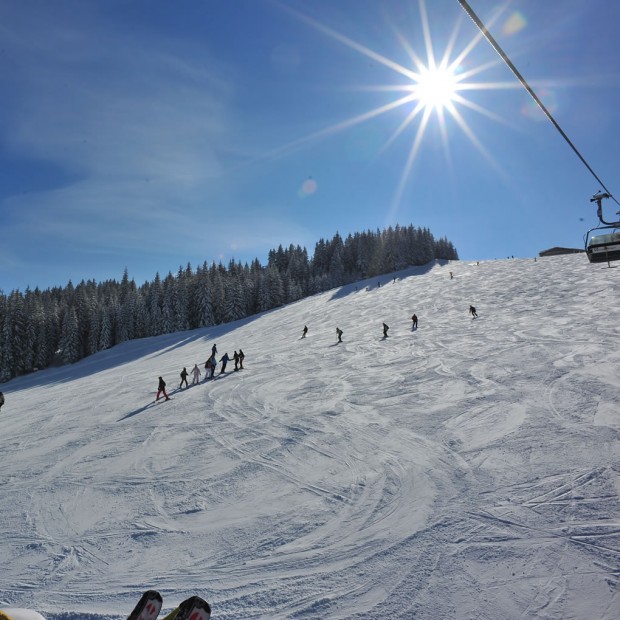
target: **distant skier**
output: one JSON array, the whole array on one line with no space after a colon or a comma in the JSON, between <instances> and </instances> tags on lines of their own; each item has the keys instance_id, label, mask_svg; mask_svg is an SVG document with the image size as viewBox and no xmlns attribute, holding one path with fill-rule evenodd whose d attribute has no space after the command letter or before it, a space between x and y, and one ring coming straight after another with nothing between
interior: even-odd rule
<instances>
[{"instance_id":1,"label":"distant skier","mask_svg":"<svg viewBox=\"0 0 620 620\"><path fill-rule=\"evenodd\" d=\"M450 271L449 273L450 275L450 279L453 279L453 272Z\"/></svg>"},{"instance_id":2,"label":"distant skier","mask_svg":"<svg viewBox=\"0 0 620 620\"><path fill-rule=\"evenodd\" d=\"M226 352L219 361L223 364L221 369L220 374L224 374L225 372L226 366L230 358Z\"/></svg>"},{"instance_id":3,"label":"distant skier","mask_svg":"<svg viewBox=\"0 0 620 620\"><path fill-rule=\"evenodd\" d=\"M386 338L388 337L388 333L389 327L386 323L383 323L383 334L384 338Z\"/></svg>"},{"instance_id":4,"label":"distant skier","mask_svg":"<svg viewBox=\"0 0 620 620\"><path fill-rule=\"evenodd\" d=\"M243 369L243 363L245 355L241 349L239 349L239 368L242 369Z\"/></svg>"},{"instance_id":5,"label":"distant skier","mask_svg":"<svg viewBox=\"0 0 620 620\"><path fill-rule=\"evenodd\" d=\"M181 380L179 387L179 389L182 388L183 383L185 383L186 387L188 387L187 377L189 373L187 372L186 367L184 367L180 374Z\"/></svg>"},{"instance_id":6,"label":"distant skier","mask_svg":"<svg viewBox=\"0 0 620 620\"><path fill-rule=\"evenodd\" d=\"M416 330L418 326L418 319L416 314L414 313L411 318L412 318L412 330Z\"/></svg>"},{"instance_id":7,"label":"distant skier","mask_svg":"<svg viewBox=\"0 0 620 620\"><path fill-rule=\"evenodd\" d=\"M477 318L478 316L476 310L476 308L472 305L470 305L469 312L469 314L471 314L473 319Z\"/></svg>"},{"instance_id":8,"label":"distant skier","mask_svg":"<svg viewBox=\"0 0 620 620\"><path fill-rule=\"evenodd\" d=\"M235 349L233 356L234 364L234 370L237 371L239 370L239 355Z\"/></svg>"},{"instance_id":9,"label":"distant skier","mask_svg":"<svg viewBox=\"0 0 620 620\"><path fill-rule=\"evenodd\" d=\"M201 376L201 372L196 363L195 365L191 372L193 377L192 384L193 385L198 384Z\"/></svg>"},{"instance_id":10,"label":"distant skier","mask_svg":"<svg viewBox=\"0 0 620 620\"><path fill-rule=\"evenodd\" d=\"M305 338L307 334L308 330L308 327L305 325L302 332L302 338Z\"/></svg>"},{"instance_id":11,"label":"distant skier","mask_svg":"<svg viewBox=\"0 0 620 620\"><path fill-rule=\"evenodd\" d=\"M212 348L212 355L216 355L217 353L217 347L215 343Z\"/></svg>"},{"instance_id":12,"label":"distant skier","mask_svg":"<svg viewBox=\"0 0 620 620\"><path fill-rule=\"evenodd\" d=\"M4 404L5 400L3 393L0 390L0 410L2 406Z\"/></svg>"},{"instance_id":13,"label":"distant skier","mask_svg":"<svg viewBox=\"0 0 620 620\"><path fill-rule=\"evenodd\" d=\"M342 337L343 331L337 327L336 330L338 341L338 342L342 342Z\"/></svg>"},{"instance_id":14,"label":"distant skier","mask_svg":"<svg viewBox=\"0 0 620 620\"><path fill-rule=\"evenodd\" d=\"M165 398L165 400L170 400L165 390L166 384L162 377L160 376L159 378L157 395L156 396L156 401L158 401L162 393Z\"/></svg>"}]
</instances>

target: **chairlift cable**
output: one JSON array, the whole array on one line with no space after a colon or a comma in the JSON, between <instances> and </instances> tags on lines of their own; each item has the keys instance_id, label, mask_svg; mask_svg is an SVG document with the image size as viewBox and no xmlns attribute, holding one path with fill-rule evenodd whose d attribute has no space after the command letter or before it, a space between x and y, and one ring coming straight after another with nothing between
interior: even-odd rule
<instances>
[{"instance_id":1,"label":"chairlift cable","mask_svg":"<svg viewBox=\"0 0 620 620\"><path fill-rule=\"evenodd\" d=\"M615 198L595 172L559 125L528 83L482 22L475 13L466 0L457 0L462 7L491 45L521 83L543 112L556 128L572 149L605 191L617 204L620 204Z\"/></svg>"}]
</instances>

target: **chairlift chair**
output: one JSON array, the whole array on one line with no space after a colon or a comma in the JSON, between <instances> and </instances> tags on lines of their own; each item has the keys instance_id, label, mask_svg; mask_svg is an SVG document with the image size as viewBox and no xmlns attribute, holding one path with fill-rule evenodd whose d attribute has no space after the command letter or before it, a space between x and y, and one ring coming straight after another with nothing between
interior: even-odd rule
<instances>
[{"instance_id":1,"label":"chairlift chair","mask_svg":"<svg viewBox=\"0 0 620 620\"><path fill-rule=\"evenodd\" d=\"M585 236L585 248L588 259L591 263L611 262L612 261L620 260L620 221L614 222L608 222L603 219L602 208L602 200L611 197L608 193L599 192L592 197L589 201L597 203L597 215L601 225L593 228L588 231ZM595 231L613 231L601 234L591 235Z\"/></svg>"},{"instance_id":2,"label":"chairlift chair","mask_svg":"<svg viewBox=\"0 0 620 620\"><path fill-rule=\"evenodd\" d=\"M606 262L620 260L620 233L617 229L613 232L608 234L604 234L588 237L586 244L586 251L589 261L593 263ZM600 227L592 230L600 230L607 227Z\"/></svg>"}]
</instances>

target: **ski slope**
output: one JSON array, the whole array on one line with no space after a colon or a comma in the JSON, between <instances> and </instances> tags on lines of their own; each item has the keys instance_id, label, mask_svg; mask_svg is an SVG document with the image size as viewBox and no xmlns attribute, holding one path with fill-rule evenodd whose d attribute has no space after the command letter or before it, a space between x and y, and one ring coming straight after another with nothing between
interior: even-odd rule
<instances>
[{"instance_id":1,"label":"ski slope","mask_svg":"<svg viewBox=\"0 0 620 620\"><path fill-rule=\"evenodd\" d=\"M159 589L168 610L189 595L200 594L212 604L214 620L263 618L284 619L515 618L616 619L620 614L620 270L590 265L583 254L540 259L436 263L330 291L237 323L125 343L73 365L39 372L2 385L7 400L0 413L3 453L0 482L0 606L36 608L50 620L125 618L144 589ZM177 391L181 367L203 366L214 342L221 354L243 348L246 367L189 388ZM159 374L167 380L172 401L153 403ZM419 328L412 332L410 316L417 313ZM479 319L468 316L469 304L476 306ZM382 338L382 322L390 325L389 338ZM343 343L337 344L336 327L343 329Z\"/></svg>"}]
</instances>

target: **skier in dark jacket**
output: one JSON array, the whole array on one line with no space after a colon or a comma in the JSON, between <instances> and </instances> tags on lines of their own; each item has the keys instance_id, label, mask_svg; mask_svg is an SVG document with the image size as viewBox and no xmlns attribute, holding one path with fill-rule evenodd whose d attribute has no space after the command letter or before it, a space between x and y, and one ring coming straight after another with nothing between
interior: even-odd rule
<instances>
[{"instance_id":1,"label":"skier in dark jacket","mask_svg":"<svg viewBox=\"0 0 620 620\"><path fill-rule=\"evenodd\" d=\"M388 337L388 333L389 327L386 323L383 323L383 334L384 338L386 338Z\"/></svg>"},{"instance_id":2,"label":"skier in dark jacket","mask_svg":"<svg viewBox=\"0 0 620 620\"><path fill-rule=\"evenodd\" d=\"M304 326L302 334L302 338L305 338L307 334L308 330L308 327L306 326Z\"/></svg>"},{"instance_id":3,"label":"skier in dark jacket","mask_svg":"<svg viewBox=\"0 0 620 620\"><path fill-rule=\"evenodd\" d=\"M239 368L242 369L243 369L243 361L245 356L242 350L240 348L239 350Z\"/></svg>"},{"instance_id":4,"label":"skier in dark jacket","mask_svg":"<svg viewBox=\"0 0 620 620\"><path fill-rule=\"evenodd\" d=\"M159 379L158 388L156 399L157 402L159 399L161 394L163 393L165 400L170 400L165 390L166 384L162 377L160 375Z\"/></svg>"},{"instance_id":5,"label":"skier in dark jacket","mask_svg":"<svg viewBox=\"0 0 620 620\"><path fill-rule=\"evenodd\" d=\"M474 319L478 317L476 310L476 308L472 305L470 305L469 312L472 316Z\"/></svg>"},{"instance_id":6,"label":"skier in dark jacket","mask_svg":"<svg viewBox=\"0 0 620 620\"><path fill-rule=\"evenodd\" d=\"M234 361L234 370L237 371L239 370L239 355L235 349L233 357Z\"/></svg>"},{"instance_id":7,"label":"skier in dark jacket","mask_svg":"<svg viewBox=\"0 0 620 620\"><path fill-rule=\"evenodd\" d=\"M205 377L205 381L208 379L213 378L215 373L215 369L217 364L217 359L216 361L215 355L211 355L205 364L205 371L206 369Z\"/></svg>"},{"instance_id":8,"label":"skier in dark jacket","mask_svg":"<svg viewBox=\"0 0 620 620\"><path fill-rule=\"evenodd\" d=\"M222 367L220 373L221 374L225 373L226 366L228 362L230 359L227 353L225 353L220 360L221 364L222 362Z\"/></svg>"},{"instance_id":9,"label":"skier in dark jacket","mask_svg":"<svg viewBox=\"0 0 620 620\"><path fill-rule=\"evenodd\" d=\"M212 348L212 355L216 355L217 353L217 348L215 343Z\"/></svg>"},{"instance_id":10,"label":"skier in dark jacket","mask_svg":"<svg viewBox=\"0 0 620 620\"><path fill-rule=\"evenodd\" d=\"M338 342L342 342L342 336L343 332L341 329L337 327L336 330L337 335L338 339Z\"/></svg>"},{"instance_id":11,"label":"skier in dark jacket","mask_svg":"<svg viewBox=\"0 0 620 620\"><path fill-rule=\"evenodd\" d=\"M416 314L413 314L411 318L412 318L412 330L413 330L417 329L418 325L418 319Z\"/></svg>"},{"instance_id":12,"label":"skier in dark jacket","mask_svg":"<svg viewBox=\"0 0 620 620\"><path fill-rule=\"evenodd\" d=\"M185 383L186 387L188 387L187 377L189 373L187 372L186 367L184 367L180 374L181 380L179 387L179 389L182 388L183 383Z\"/></svg>"}]
</instances>

